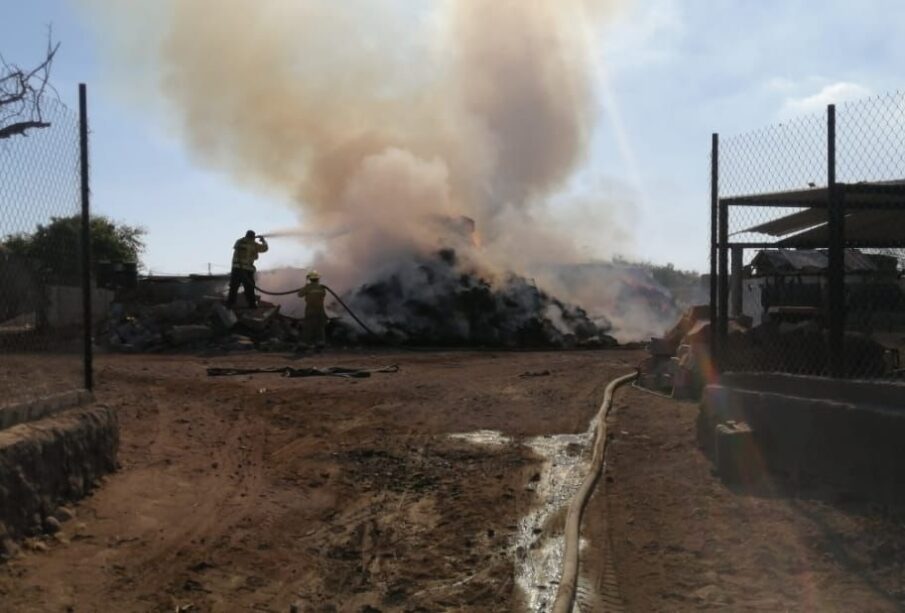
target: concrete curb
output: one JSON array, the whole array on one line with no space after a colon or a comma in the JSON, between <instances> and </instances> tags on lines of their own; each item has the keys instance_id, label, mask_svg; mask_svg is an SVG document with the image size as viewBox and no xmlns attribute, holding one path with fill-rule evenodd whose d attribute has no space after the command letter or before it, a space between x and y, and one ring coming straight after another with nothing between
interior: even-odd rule
<instances>
[{"instance_id":1,"label":"concrete curb","mask_svg":"<svg viewBox=\"0 0 905 613\"><path fill-rule=\"evenodd\" d=\"M905 453L901 450L905 436L905 390L901 383L892 384L883 382L874 385L857 381L824 381L799 377L765 375L725 377L731 385L707 385L702 396L697 423L698 442L707 455L718 460L718 471L728 456L724 479L757 489L766 485L774 490L805 491L834 491L846 496L897 506L905 505Z\"/></svg>"}]
</instances>

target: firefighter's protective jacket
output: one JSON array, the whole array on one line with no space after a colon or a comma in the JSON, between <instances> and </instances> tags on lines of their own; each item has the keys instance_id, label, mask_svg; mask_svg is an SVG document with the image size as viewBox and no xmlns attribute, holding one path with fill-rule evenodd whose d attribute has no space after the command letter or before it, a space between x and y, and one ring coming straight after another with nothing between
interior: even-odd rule
<instances>
[{"instance_id":1,"label":"firefighter's protective jacket","mask_svg":"<svg viewBox=\"0 0 905 613\"><path fill-rule=\"evenodd\" d=\"M243 237L235 242L232 263L232 267L254 272L256 270L254 263L258 258L259 253L267 252L268 248L267 243L258 243L252 238Z\"/></svg>"},{"instance_id":2,"label":"firefighter's protective jacket","mask_svg":"<svg viewBox=\"0 0 905 613\"><path fill-rule=\"evenodd\" d=\"M305 314L306 318L311 317L326 316L324 305L327 292L324 286L317 282L310 282L298 292L299 296L305 299L306 303Z\"/></svg>"}]
</instances>

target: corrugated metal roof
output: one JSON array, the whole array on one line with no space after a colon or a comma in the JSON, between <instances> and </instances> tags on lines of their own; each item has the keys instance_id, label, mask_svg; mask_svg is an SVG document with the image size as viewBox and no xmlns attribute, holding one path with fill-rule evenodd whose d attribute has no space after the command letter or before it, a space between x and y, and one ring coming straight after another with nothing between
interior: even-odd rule
<instances>
[{"instance_id":1,"label":"corrugated metal roof","mask_svg":"<svg viewBox=\"0 0 905 613\"><path fill-rule=\"evenodd\" d=\"M752 261L752 266L758 269L760 273L773 274L808 273L822 272L828 269L828 255L827 251L809 250L772 249L759 252ZM850 273L861 272L875 272L881 269L879 262L875 257L853 249L846 249L844 263L845 271Z\"/></svg>"},{"instance_id":2,"label":"corrugated metal roof","mask_svg":"<svg viewBox=\"0 0 905 613\"><path fill-rule=\"evenodd\" d=\"M859 242L863 244L878 243L888 243L905 239L905 210L855 210L846 214L845 229L845 240ZM828 224L823 224L788 237L777 243L778 247L793 242L799 244L804 243L827 244L829 237Z\"/></svg>"},{"instance_id":3,"label":"corrugated metal roof","mask_svg":"<svg viewBox=\"0 0 905 613\"><path fill-rule=\"evenodd\" d=\"M766 205L794 205L799 203L803 206L826 206L830 192L826 186L816 186L801 189L725 197L721 199L734 205L749 205L753 206ZM842 189L846 194L846 199L862 206L877 205L884 206L901 203L905 192L905 179L898 180L848 183L837 183L838 188Z\"/></svg>"},{"instance_id":4,"label":"corrugated metal roof","mask_svg":"<svg viewBox=\"0 0 905 613\"><path fill-rule=\"evenodd\" d=\"M827 213L826 209L810 208L755 226L743 230L738 233L757 233L780 237L795 232L807 229L827 221Z\"/></svg>"}]
</instances>

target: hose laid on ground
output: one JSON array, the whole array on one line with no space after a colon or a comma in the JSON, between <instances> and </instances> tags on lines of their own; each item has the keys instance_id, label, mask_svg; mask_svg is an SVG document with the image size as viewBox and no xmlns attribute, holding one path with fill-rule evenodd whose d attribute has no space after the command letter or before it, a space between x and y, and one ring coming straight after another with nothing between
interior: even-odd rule
<instances>
[{"instance_id":1,"label":"hose laid on ground","mask_svg":"<svg viewBox=\"0 0 905 613\"><path fill-rule=\"evenodd\" d=\"M571 613L576 595L579 560L579 539L582 514L602 468L605 455L607 436L606 418L611 408L614 393L617 388L637 378L637 373L632 373L611 381L606 388L603 402L596 417L596 432L590 469L569 508L565 528L565 548L563 556L563 569L553 607L553 613Z\"/></svg>"},{"instance_id":2,"label":"hose laid on ground","mask_svg":"<svg viewBox=\"0 0 905 613\"><path fill-rule=\"evenodd\" d=\"M369 328L344 302L329 286L322 285L339 303L358 324L369 334L374 337L379 339L380 337ZM255 289L262 294L272 296L282 296L299 293L304 287L282 292L273 292L265 290L256 285L255 284Z\"/></svg>"}]
</instances>

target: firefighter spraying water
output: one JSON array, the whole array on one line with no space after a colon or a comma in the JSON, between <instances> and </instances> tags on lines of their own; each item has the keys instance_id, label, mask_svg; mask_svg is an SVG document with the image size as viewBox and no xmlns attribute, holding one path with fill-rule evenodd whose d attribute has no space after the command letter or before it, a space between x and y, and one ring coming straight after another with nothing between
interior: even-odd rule
<instances>
[{"instance_id":1,"label":"firefighter spraying water","mask_svg":"<svg viewBox=\"0 0 905 613\"><path fill-rule=\"evenodd\" d=\"M249 306L254 309L257 305L256 292L271 296L286 296L294 294L305 300L302 341L299 346L300 351L312 347L319 350L326 345L326 329L328 318L325 308L326 295L330 294L361 328L371 337L378 338L376 334L367 326L331 288L320 283L320 274L313 269L306 276L307 283L303 287L286 291L275 292L264 289L256 285L254 276L255 270L254 264L259 254L268 251L267 238L282 238L303 236L304 232L297 230L277 231L259 235L250 229L243 238L238 240L234 247L233 269L231 274L228 304L232 309L234 305L239 285L242 285Z\"/></svg>"},{"instance_id":2,"label":"firefighter spraying water","mask_svg":"<svg viewBox=\"0 0 905 613\"><path fill-rule=\"evenodd\" d=\"M247 305L251 308L255 308L257 303L254 290L255 286L255 275L256 269L254 263L258 258L259 254L268 251L268 245L264 235L256 236L254 230L248 230L243 238L239 238L234 245L227 304L231 308L235 306L239 286L242 286Z\"/></svg>"}]
</instances>

